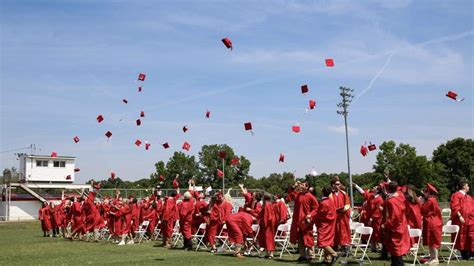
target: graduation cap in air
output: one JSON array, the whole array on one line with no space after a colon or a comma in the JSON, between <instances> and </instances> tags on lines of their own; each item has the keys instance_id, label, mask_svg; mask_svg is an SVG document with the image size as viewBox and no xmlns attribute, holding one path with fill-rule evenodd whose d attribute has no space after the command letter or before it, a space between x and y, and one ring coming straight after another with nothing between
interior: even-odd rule
<instances>
[{"instance_id":1,"label":"graduation cap in air","mask_svg":"<svg viewBox=\"0 0 474 266\"><path fill-rule=\"evenodd\" d=\"M314 100L309 100L309 107L310 109L314 109L316 106L316 101Z\"/></svg>"},{"instance_id":2,"label":"graduation cap in air","mask_svg":"<svg viewBox=\"0 0 474 266\"><path fill-rule=\"evenodd\" d=\"M367 149L366 145L361 145L360 152L362 155L363 156L365 157L368 153L368 149Z\"/></svg>"},{"instance_id":3,"label":"graduation cap in air","mask_svg":"<svg viewBox=\"0 0 474 266\"><path fill-rule=\"evenodd\" d=\"M77 136L76 135L73 139L74 142L77 143L80 141L80 138Z\"/></svg>"},{"instance_id":4,"label":"graduation cap in air","mask_svg":"<svg viewBox=\"0 0 474 266\"><path fill-rule=\"evenodd\" d=\"M109 139L112 135L113 134L109 131L108 130L105 134L105 136Z\"/></svg>"},{"instance_id":5,"label":"graduation cap in air","mask_svg":"<svg viewBox=\"0 0 474 266\"><path fill-rule=\"evenodd\" d=\"M71 175L67 175L66 178L66 180L71 180Z\"/></svg>"},{"instance_id":6,"label":"graduation cap in air","mask_svg":"<svg viewBox=\"0 0 474 266\"><path fill-rule=\"evenodd\" d=\"M54 151L52 152L50 157L57 157L57 153Z\"/></svg>"},{"instance_id":7,"label":"graduation cap in air","mask_svg":"<svg viewBox=\"0 0 474 266\"><path fill-rule=\"evenodd\" d=\"M369 147L368 145L368 150L371 151L373 151L377 149L377 146L374 144L370 143Z\"/></svg>"},{"instance_id":8,"label":"graduation cap in air","mask_svg":"<svg viewBox=\"0 0 474 266\"><path fill-rule=\"evenodd\" d=\"M144 81L146 77L147 76L143 73L141 73L138 75L138 79L136 80L140 81Z\"/></svg>"},{"instance_id":9,"label":"graduation cap in air","mask_svg":"<svg viewBox=\"0 0 474 266\"><path fill-rule=\"evenodd\" d=\"M308 90L308 85L304 84L306 85L302 85L301 88L301 93L303 94L308 93L309 89Z\"/></svg>"},{"instance_id":10,"label":"graduation cap in air","mask_svg":"<svg viewBox=\"0 0 474 266\"><path fill-rule=\"evenodd\" d=\"M334 67L334 60L330 58L328 59L326 59L325 62L327 67Z\"/></svg>"},{"instance_id":11,"label":"graduation cap in air","mask_svg":"<svg viewBox=\"0 0 474 266\"><path fill-rule=\"evenodd\" d=\"M104 119L102 115L98 115L96 119L98 123L101 123Z\"/></svg>"},{"instance_id":12,"label":"graduation cap in air","mask_svg":"<svg viewBox=\"0 0 474 266\"><path fill-rule=\"evenodd\" d=\"M137 90L139 91L137 92L142 92L142 86L139 86Z\"/></svg>"},{"instance_id":13,"label":"graduation cap in air","mask_svg":"<svg viewBox=\"0 0 474 266\"><path fill-rule=\"evenodd\" d=\"M159 178L160 181L163 181L164 180L164 176L162 175L160 175Z\"/></svg>"},{"instance_id":14,"label":"graduation cap in air","mask_svg":"<svg viewBox=\"0 0 474 266\"><path fill-rule=\"evenodd\" d=\"M225 159L227 154L226 155L226 151L219 151L219 158L224 159Z\"/></svg>"},{"instance_id":15,"label":"graduation cap in air","mask_svg":"<svg viewBox=\"0 0 474 266\"><path fill-rule=\"evenodd\" d=\"M185 141L183 144L182 149L187 150L185 151L189 151L189 150L191 146L188 142Z\"/></svg>"},{"instance_id":16,"label":"graduation cap in air","mask_svg":"<svg viewBox=\"0 0 474 266\"><path fill-rule=\"evenodd\" d=\"M246 131L250 131L253 136L254 132L252 130L252 126L251 122L246 122L248 123L244 123L244 127Z\"/></svg>"},{"instance_id":17,"label":"graduation cap in air","mask_svg":"<svg viewBox=\"0 0 474 266\"><path fill-rule=\"evenodd\" d=\"M284 162L285 157L283 153L280 153L279 160L279 162Z\"/></svg>"},{"instance_id":18,"label":"graduation cap in air","mask_svg":"<svg viewBox=\"0 0 474 266\"><path fill-rule=\"evenodd\" d=\"M138 138L135 142L136 147L137 146L140 146L142 143Z\"/></svg>"},{"instance_id":19,"label":"graduation cap in air","mask_svg":"<svg viewBox=\"0 0 474 266\"><path fill-rule=\"evenodd\" d=\"M128 100L126 99L121 100L126 104L128 104Z\"/></svg>"},{"instance_id":20,"label":"graduation cap in air","mask_svg":"<svg viewBox=\"0 0 474 266\"><path fill-rule=\"evenodd\" d=\"M141 111L140 113L140 117L145 117L145 115L144 111Z\"/></svg>"},{"instance_id":21,"label":"graduation cap in air","mask_svg":"<svg viewBox=\"0 0 474 266\"><path fill-rule=\"evenodd\" d=\"M168 149L170 147L168 143L166 143L168 142L164 143L161 145L165 148L163 149Z\"/></svg>"},{"instance_id":22,"label":"graduation cap in air","mask_svg":"<svg viewBox=\"0 0 474 266\"><path fill-rule=\"evenodd\" d=\"M296 133L299 133L300 131L300 127L297 123L297 125L292 126L292 131Z\"/></svg>"},{"instance_id":23,"label":"graduation cap in air","mask_svg":"<svg viewBox=\"0 0 474 266\"><path fill-rule=\"evenodd\" d=\"M185 134L188 130L188 129L186 124L185 127L184 125L182 129L183 131Z\"/></svg>"},{"instance_id":24,"label":"graduation cap in air","mask_svg":"<svg viewBox=\"0 0 474 266\"><path fill-rule=\"evenodd\" d=\"M222 170L218 169L217 170L217 176L222 178L223 176L224 178L224 172Z\"/></svg>"},{"instance_id":25,"label":"graduation cap in air","mask_svg":"<svg viewBox=\"0 0 474 266\"><path fill-rule=\"evenodd\" d=\"M75 167L74 172L79 172L80 170L80 168L76 168Z\"/></svg>"},{"instance_id":26,"label":"graduation cap in air","mask_svg":"<svg viewBox=\"0 0 474 266\"><path fill-rule=\"evenodd\" d=\"M111 172L110 175L110 179L113 180L114 180L116 176L115 172Z\"/></svg>"},{"instance_id":27,"label":"graduation cap in air","mask_svg":"<svg viewBox=\"0 0 474 266\"><path fill-rule=\"evenodd\" d=\"M205 114L206 119L207 118L210 118L210 115L211 113L208 109Z\"/></svg>"},{"instance_id":28,"label":"graduation cap in air","mask_svg":"<svg viewBox=\"0 0 474 266\"><path fill-rule=\"evenodd\" d=\"M145 141L145 149L148 150L149 150L149 149L151 145L148 141Z\"/></svg>"},{"instance_id":29,"label":"graduation cap in air","mask_svg":"<svg viewBox=\"0 0 474 266\"><path fill-rule=\"evenodd\" d=\"M230 39L226 37L227 38L223 38L222 41L226 47L227 48L232 50L233 48L233 47L232 43Z\"/></svg>"},{"instance_id":30,"label":"graduation cap in air","mask_svg":"<svg viewBox=\"0 0 474 266\"><path fill-rule=\"evenodd\" d=\"M445 95L448 97L458 102L460 102L464 100L464 98L458 99L457 98L458 94L456 92L452 91L447 91L449 92Z\"/></svg>"},{"instance_id":31,"label":"graduation cap in air","mask_svg":"<svg viewBox=\"0 0 474 266\"><path fill-rule=\"evenodd\" d=\"M235 157L231 159L231 165L237 165L241 162L240 161L239 157Z\"/></svg>"},{"instance_id":32,"label":"graduation cap in air","mask_svg":"<svg viewBox=\"0 0 474 266\"><path fill-rule=\"evenodd\" d=\"M136 120L136 125L139 126L141 125L141 120L139 119Z\"/></svg>"}]
</instances>

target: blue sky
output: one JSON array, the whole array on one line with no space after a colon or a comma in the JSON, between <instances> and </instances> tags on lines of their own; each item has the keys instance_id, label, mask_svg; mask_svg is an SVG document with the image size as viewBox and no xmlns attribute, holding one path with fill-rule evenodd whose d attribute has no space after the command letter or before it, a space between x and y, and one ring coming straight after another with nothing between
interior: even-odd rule
<instances>
[{"instance_id":1,"label":"blue sky","mask_svg":"<svg viewBox=\"0 0 474 266\"><path fill-rule=\"evenodd\" d=\"M456 137L473 138L473 1L468 1L208 1L4 1L1 13L1 151L25 147L33 143L46 155L55 150L60 155L77 156L76 164L81 170L76 177L79 182L107 177L112 170L125 180L137 180L154 172L154 162L166 160L187 140L192 146L188 154L196 156L202 145L226 143L252 162L250 174L259 177L275 172L290 171L301 177L314 167L320 172L338 172L347 170L343 117L336 114L340 86L352 87L358 97L349 109L351 169L356 173L371 171L376 152L363 157L359 154L359 146L368 140L380 145L386 139L413 145L420 154L429 156L438 145ZM2 152L0 168L19 166L13 152ZM444 96L448 90L454 90L466 100L458 104ZM136 77L141 72L148 74L141 93L137 92ZM136 139L147 140L152 144L149 152L132 144ZM229 52L221 42L222 37L230 37L235 47ZM304 112L310 98L318 102L315 110ZM134 124L142 109L146 112L141 127ZM252 121L254 136L244 130L243 123ZM324 63L325 58L334 58L335 68L326 68ZM310 91L306 97L299 92L302 84L308 84ZM302 126L299 134L291 133L291 126L298 123ZM108 143L103 135L108 129L114 134ZM106 120L100 125L94 119L100 113ZM285 163L277 163L280 152L286 154ZM165 151L160 145L168 141L172 147ZM206 109L212 110L211 119L204 119ZM180 130L185 123L191 129L185 134ZM76 134L82 139L76 144L71 140ZM124 97L129 100L128 106L120 102Z\"/></svg>"}]
</instances>

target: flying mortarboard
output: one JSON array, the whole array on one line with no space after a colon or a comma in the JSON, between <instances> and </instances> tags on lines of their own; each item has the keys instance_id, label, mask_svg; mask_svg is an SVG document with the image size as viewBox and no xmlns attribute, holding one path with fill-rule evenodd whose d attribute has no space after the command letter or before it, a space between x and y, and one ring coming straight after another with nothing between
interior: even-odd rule
<instances>
[{"instance_id":1,"label":"flying mortarboard","mask_svg":"<svg viewBox=\"0 0 474 266\"><path fill-rule=\"evenodd\" d=\"M207 109L205 116L207 117L205 118L210 118L210 116L211 112L208 110Z\"/></svg>"},{"instance_id":2,"label":"flying mortarboard","mask_svg":"<svg viewBox=\"0 0 474 266\"><path fill-rule=\"evenodd\" d=\"M66 178L66 180L71 180L71 175L67 175Z\"/></svg>"},{"instance_id":3,"label":"flying mortarboard","mask_svg":"<svg viewBox=\"0 0 474 266\"><path fill-rule=\"evenodd\" d=\"M79 172L80 170L80 168L76 168L75 167L74 172Z\"/></svg>"},{"instance_id":4,"label":"flying mortarboard","mask_svg":"<svg viewBox=\"0 0 474 266\"><path fill-rule=\"evenodd\" d=\"M370 144L368 147L368 150L371 151L373 151L377 149L376 145L371 143Z\"/></svg>"},{"instance_id":5,"label":"flying mortarboard","mask_svg":"<svg viewBox=\"0 0 474 266\"><path fill-rule=\"evenodd\" d=\"M230 39L226 37L227 38L222 39L222 41L226 47L227 48L232 50L233 48L233 47L232 43Z\"/></svg>"},{"instance_id":6,"label":"flying mortarboard","mask_svg":"<svg viewBox=\"0 0 474 266\"><path fill-rule=\"evenodd\" d=\"M226 151L219 151L219 158L224 159L226 158Z\"/></svg>"},{"instance_id":7,"label":"flying mortarboard","mask_svg":"<svg viewBox=\"0 0 474 266\"><path fill-rule=\"evenodd\" d=\"M279 162L284 162L285 157L283 153L280 153L279 160Z\"/></svg>"},{"instance_id":8,"label":"flying mortarboard","mask_svg":"<svg viewBox=\"0 0 474 266\"><path fill-rule=\"evenodd\" d=\"M145 141L145 149L148 150L149 150L149 149L151 145L152 144L148 143L148 141Z\"/></svg>"},{"instance_id":9,"label":"flying mortarboard","mask_svg":"<svg viewBox=\"0 0 474 266\"><path fill-rule=\"evenodd\" d=\"M189 150L191 146L188 142L185 141L183 144L182 149L187 150L185 151L189 151Z\"/></svg>"},{"instance_id":10,"label":"flying mortarboard","mask_svg":"<svg viewBox=\"0 0 474 266\"><path fill-rule=\"evenodd\" d=\"M81 139L77 136L76 135L73 139L75 143L78 143L80 140Z\"/></svg>"},{"instance_id":11,"label":"flying mortarboard","mask_svg":"<svg viewBox=\"0 0 474 266\"><path fill-rule=\"evenodd\" d=\"M141 73L138 75L138 79L136 80L140 81L144 81L146 77L147 76L143 73Z\"/></svg>"},{"instance_id":12,"label":"flying mortarboard","mask_svg":"<svg viewBox=\"0 0 474 266\"><path fill-rule=\"evenodd\" d=\"M231 165L235 165L239 164L240 160L239 161L239 157L234 157L231 161Z\"/></svg>"},{"instance_id":13,"label":"flying mortarboard","mask_svg":"<svg viewBox=\"0 0 474 266\"><path fill-rule=\"evenodd\" d=\"M183 131L185 134L188 130L188 129L186 124L185 127L184 125L182 129Z\"/></svg>"},{"instance_id":14,"label":"flying mortarboard","mask_svg":"<svg viewBox=\"0 0 474 266\"><path fill-rule=\"evenodd\" d=\"M105 134L106 137L109 138L112 136L112 133L109 131L108 130Z\"/></svg>"},{"instance_id":15,"label":"flying mortarboard","mask_svg":"<svg viewBox=\"0 0 474 266\"><path fill-rule=\"evenodd\" d=\"M301 93L303 94L308 93L309 89L308 90L308 85L304 84L306 85L302 85L301 88Z\"/></svg>"},{"instance_id":16,"label":"flying mortarboard","mask_svg":"<svg viewBox=\"0 0 474 266\"><path fill-rule=\"evenodd\" d=\"M217 170L217 176L220 177L224 177L224 172L222 170L218 169Z\"/></svg>"},{"instance_id":17,"label":"flying mortarboard","mask_svg":"<svg viewBox=\"0 0 474 266\"><path fill-rule=\"evenodd\" d=\"M140 117L145 117L145 115L144 111L141 111L140 113Z\"/></svg>"},{"instance_id":18,"label":"flying mortarboard","mask_svg":"<svg viewBox=\"0 0 474 266\"><path fill-rule=\"evenodd\" d=\"M170 147L168 143L166 143L168 142L164 143L161 145L165 148L163 149L168 149Z\"/></svg>"},{"instance_id":19,"label":"flying mortarboard","mask_svg":"<svg viewBox=\"0 0 474 266\"><path fill-rule=\"evenodd\" d=\"M114 180L116 176L115 172L111 172L110 175L110 179Z\"/></svg>"},{"instance_id":20,"label":"flying mortarboard","mask_svg":"<svg viewBox=\"0 0 474 266\"><path fill-rule=\"evenodd\" d=\"M135 141L135 145L137 146L140 146L142 142L138 139Z\"/></svg>"},{"instance_id":21,"label":"flying mortarboard","mask_svg":"<svg viewBox=\"0 0 474 266\"><path fill-rule=\"evenodd\" d=\"M99 123L101 123L104 119L102 115L98 115L96 119L98 122Z\"/></svg>"},{"instance_id":22,"label":"flying mortarboard","mask_svg":"<svg viewBox=\"0 0 474 266\"><path fill-rule=\"evenodd\" d=\"M300 132L300 126L298 125L294 125L293 127L292 125L292 130L293 132L298 133Z\"/></svg>"},{"instance_id":23,"label":"flying mortarboard","mask_svg":"<svg viewBox=\"0 0 474 266\"><path fill-rule=\"evenodd\" d=\"M54 151L52 152L50 157L57 157L57 153Z\"/></svg>"},{"instance_id":24,"label":"flying mortarboard","mask_svg":"<svg viewBox=\"0 0 474 266\"><path fill-rule=\"evenodd\" d=\"M448 97L458 102L460 102L464 100L464 98L458 99L457 98L457 93L453 91L447 91L449 92L445 95Z\"/></svg>"},{"instance_id":25,"label":"flying mortarboard","mask_svg":"<svg viewBox=\"0 0 474 266\"><path fill-rule=\"evenodd\" d=\"M365 145L361 145L360 152L362 155L363 156L365 157L368 153L368 150L366 146Z\"/></svg>"},{"instance_id":26,"label":"flying mortarboard","mask_svg":"<svg viewBox=\"0 0 474 266\"><path fill-rule=\"evenodd\" d=\"M330 59L327 59L325 60L327 68L328 67L334 67L334 60L329 58Z\"/></svg>"},{"instance_id":27,"label":"flying mortarboard","mask_svg":"<svg viewBox=\"0 0 474 266\"><path fill-rule=\"evenodd\" d=\"M136 125L139 126L141 125L141 120L139 119L136 120Z\"/></svg>"},{"instance_id":28,"label":"flying mortarboard","mask_svg":"<svg viewBox=\"0 0 474 266\"><path fill-rule=\"evenodd\" d=\"M310 109L314 109L316 106L316 101L312 100L309 100L309 107Z\"/></svg>"},{"instance_id":29,"label":"flying mortarboard","mask_svg":"<svg viewBox=\"0 0 474 266\"><path fill-rule=\"evenodd\" d=\"M128 104L128 100L124 99L122 101L126 104Z\"/></svg>"}]
</instances>

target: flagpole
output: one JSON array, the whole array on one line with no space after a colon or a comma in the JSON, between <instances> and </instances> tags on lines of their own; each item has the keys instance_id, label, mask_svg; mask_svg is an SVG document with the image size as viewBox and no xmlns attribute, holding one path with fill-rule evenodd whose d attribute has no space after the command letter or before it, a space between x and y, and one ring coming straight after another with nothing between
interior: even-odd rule
<instances>
[{"instance_id":1,"label":"flagpole","mask_svg":"<svg viewBox=\"0 0 474 266\"><path fill-rule=\"evenodd\" d=\"M225 160L226 159L222 158L223 168L222 167L223 171L223 175L222 180L223 178L223 185L222 183L223 187L223 194L225 194L225 168L224 170L225 166Z\"/></svg>"}]
</instances>

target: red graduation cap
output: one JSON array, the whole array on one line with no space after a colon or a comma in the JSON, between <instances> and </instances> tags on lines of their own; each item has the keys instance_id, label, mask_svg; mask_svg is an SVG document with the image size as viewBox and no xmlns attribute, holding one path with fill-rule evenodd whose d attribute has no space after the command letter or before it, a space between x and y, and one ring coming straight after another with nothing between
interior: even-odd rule
<instances>
[{"instance_id":1,"label":"red graduation cap","mask_svg":"<svg viewBox=\"0 0 474 266\"><path fill-rule=\"evenodd\" d=\"M301 92L304 94L308 92L309 90L307 85L305 84L306 85L302 85L301 88Z\"/></svg>"},{"instance_id":2,"label":"red graduation cap","mask_svg":"<svg viewBox=\"0 0 474 266\"><path fill-rule=\"evenodd\" d=\"M138 139L135 141L135 145L140 146L142 142Z\"/></svg>"},{"instance_id":3,"label":"red graduation cap","mask_svg":"<svg viewBox=\"0 0 474 266\"><path fill-rule=\"evenodd\" d=\"M168 143L166 142L167 143L163 143L162 146L166 149L168 149L170 147Z\"/></svg>"},{"instance_id":4,"label":"red graduation cap","mask_svg":"<svg viewBox=\"0 0 474 266\"><path fill-rule=\"evenodd\" d=\"M145 149L148 150L149 150L149 149L151 145L151 144L146 141L145 142Z\"/></svg>"},{"instance_id":5,"label":"red graduation cap","mask_svg":"<svg viewBox=\"0 0 474 266\"><path fill-rule=\"evenodd\" d=\"M105 134L106 137L109 138L112 136L112 133L109 131L108 130Z\"/></svg>"},{"instance_id":6,"label":"red graduation cap","mask_svg":"<svg viewBox=\"0 0 474 266\"><path fill-rule=\"evenodd\" d=\"M377 149L376 145L375 144L371 144L368 146L368 150L371 151L373 151Z\"/></svg>"},{"instance_id":7,"label":"red graduation cap","mask_svg":"<svg viewBox=\"0 0 474 266\"><path fill-rule=\"evenodd\" d=\"M448 97L458 102L460 102L464 100L464 98L462 98L458 100L457 97L457 93L452 91L447 91L449 92L445 95Z\"/></svg>"},{"instance_id":8,"label":"red graduation cap","mask_svg":"<svg viewBox=\"0 0 474 266\"><path fill-rule=\"evenodd\" d=\"M71 175L67 175L66 178L66 180L71 180Z\"/></svg>"},{"instance_id":9,"label":"red graduation cap","mask_svg":"<svg viewBox=\"0 0 474 266\"><path fill-rule=\"evenodd\" d=\"M230 39L226 37L227 38L222 39L222 41L226 47L227 48L232 50L233 48L233 47L232 43Z\"/></svg>"},{"instance_id":10,"label":"red graduation cap","mask_svg":"<svg viewBox=\"0 0 474 266\"><path fill-rule=\"evenodd\" d=\"M177 189L179 187L179 183L175 177L172 182L172 185L174 189Z\"/></svg>"},{"instance_id":11,"label":"red graduation cap","mask_svg":"<svg viewBox=\"0 0 474 266\"><path fill-rule=\"evenodd\" d=\"M101 123L104 119L102 115L98 115L96 119L98 122L99 123Z\"/></svg>"},{"instance_id":12,"label":"red graduation cap","mask_svg":"<svg viewBox=\"0 0 474 266\"><path fill-rule=\"evenodd\" d=\"M224 159L226 158L226 151L219 151L219 158Z\"/></svg>"},{"instance_id":13,"label":"red graduation cap","mask_svg":"<svg viewBox=\"0 0 474 266\"><path fill-rule=\"evenodd\" d=\"M316 106L316 101L312 100L309 100L309 107L310 109L314 109Z\"/></svg>"},{"instance_id":14,"label":"red graduation cap","mask_svg":"<svg viewBox=\"0 0 474 266\"><path fill-rule=\"evenodd\" d=\"M240 161L239 157L233 157L235 158L231 159L231 165L236 165L240 163Z\"/></svg>"},{"instance_id":15,"label":"red graduation cap","mask_svg":"<svg viewBox=\"0 0 474 266\"><path fill-rule=\"evenodd\" d=\"M75 143L78 143L80 140L81 139L77 136L76 135L73 139Z\"/></svg>"},{"instance_id":16,"label":"red graduation cap","mask_svg":"<svg viewBox=\"0 0 474 266\"><path fill-rule=\"evenodd\" d=\"M368 150L366 146L365 145L361 145L360 152L362 155L363 156L365 157L368 153Z\"/></svg>"},{"instance_id":17,"label":"red graduation cap","mask_svg":"<svg viewBox=\"0 0 474 266\"><path fill-rule=\"evenodd\" d=\"M57 157L57 153L54 151L52 152L50 157Z\"/></svg>"},{"instance_id":18,"label":"red graduation cap","mask_svg":"<svg viewBox=\"0 0 474 266\"><path fill-rule=\"evenodd\" d=\"M280 153L279 160L279 162L284 162L285 157L283 153Z\"/></svg>"},{"instance_id":19,"label":"red graduation cap","mask_svg":"<svg viewBox=\"0 0 474 266\"><path fill-rule=\"evenodd\" d=\"M122 101L126 104L128 104L128 100L124 99Z\"/></svg>"},{"instance_id":20,"label":"red graduation cap","mask_svg":"<svg viewBox=\"0 0 474 266\"><path fill-rule=\"evenodd\" d=\"M187 125L185 125L185 127L184 125L182 129L185 134L187 130L188 131Z\"/></svg>"},{"instance_id":21,"label":"red graduation cap","mask_svg":"<svg viewBox=\"0 0 474 266\"><path fill-rule=\"evenodd\" d=\"M116 176L115 172L111 172L110 175L110 179L114 180Z\"/></svg>"},{"instance_id":22,"label":"red graduation cap","mask_svg":"<svg viewBox=\"0 0 474 266\"><path fill-rule=\"evenodd\" d=\"M210 116L211 112L208 110L207 109L205 116L207 117L205 118L210 118Z\"/></svg>"},{"instance_id":23,"label":"red graduation cap","mask_svg":"<svg viewBox=\"0 0 474 266\"><path fill-rule=\"evenodd\" d=\"M187 150L185 151L189 151L189 150L191 146L188 142L185 141L183 144L182 149Z\"/></svg>"},{"instance_id":24,"label":"red graduation cap","mask_svg":"<svg viewBox=\"0 0 474 266\"><path fill-rule=\"evenodd\" d=\"M327 68L328 67L334 67L334 60L330 58L325 60Z\"/></svg>"},{"instance_id":25,"label":"red graduation cap","mask_svg":"<svg viewBox=\"0 0 474 266\"><path fill-rule=\"evenodd\" d=\"M146 77L147 76L143 73L140 73L138 76L138 80L140 81L144 81Z\"/></svg>"},{"instance_id":26,"label":"red graduation cap","mask_svg":"<svg viewBox=\"0 0 474 266\"><path fill-rule=\"evenodd\" d=\"M160 175L159 178L160 181L163 181L164 180L164 176L162 175Z\"/></svg>"},{"instance_id":27,"label":"red graduation cap","mask_svg":"<svg viewBox=\"0 0 474 266\"><path fill-rule=\"evenodd\" d=\"M140 126L141 125L141 121L142 120L138 119L136 121L137 126Z\"/></svg>"},{"instance_id":28,"label":"red graduation cap","mask_svg":"<svg viewBox=\"0 0 474 266\"><path fill-rule=\"evenodd\" d=\"M252 126L251 122L246 122L248 123L244 123L244 126L246 131L251 130L252 130Z\"/></svg>"},{"instance_id":29,"label":"red graduation cap","mask_svg":"<svg viewBox=\"0 0 474 266\"><path fill-rule=\"evenodd\" d=\"M292 130L293 132L298 133L300 132L300 126L298 125L294 125L293 127L292 125Z\"/></svg>"},{"instance_id":30,"label":"red graduation cap","mask_svg":"<svg viewBox=\"0 0 474 266\"><path fill-rule=\"evenodd\" d=\"M75 167L74 172L79 172L80 170L80 168L76 168Z\"/></svg>"},{"instance_id":31,"label":"red graduation cap","mask_svg":"<svg viewBox=\"0 0 474 266\"><path fill-rule=\"evenodd\" d=\"M138 88L138 92L142 92L142 86L139 86Z\"/></svg>"},{"instance_id":32,"label":"red graduation cap","mask_svg":"<svg viewBox=\"0 0 474 266\"><path fill-rule=\"evenodd\" d=\"M145 115L144 111L141 111L140 113L140 117L145 117Z\"/></svg>"},{"instance_id":33,"label":"red graduation cap","mask_svg":"<svg viewBox=\"0 0 474 266\"><path fill-rule=\"evenodd\" d=\"M217 170L217 176L220 177L224 177L224 172L222 170L218 169Z\"/></svg>"}]
</instances>

